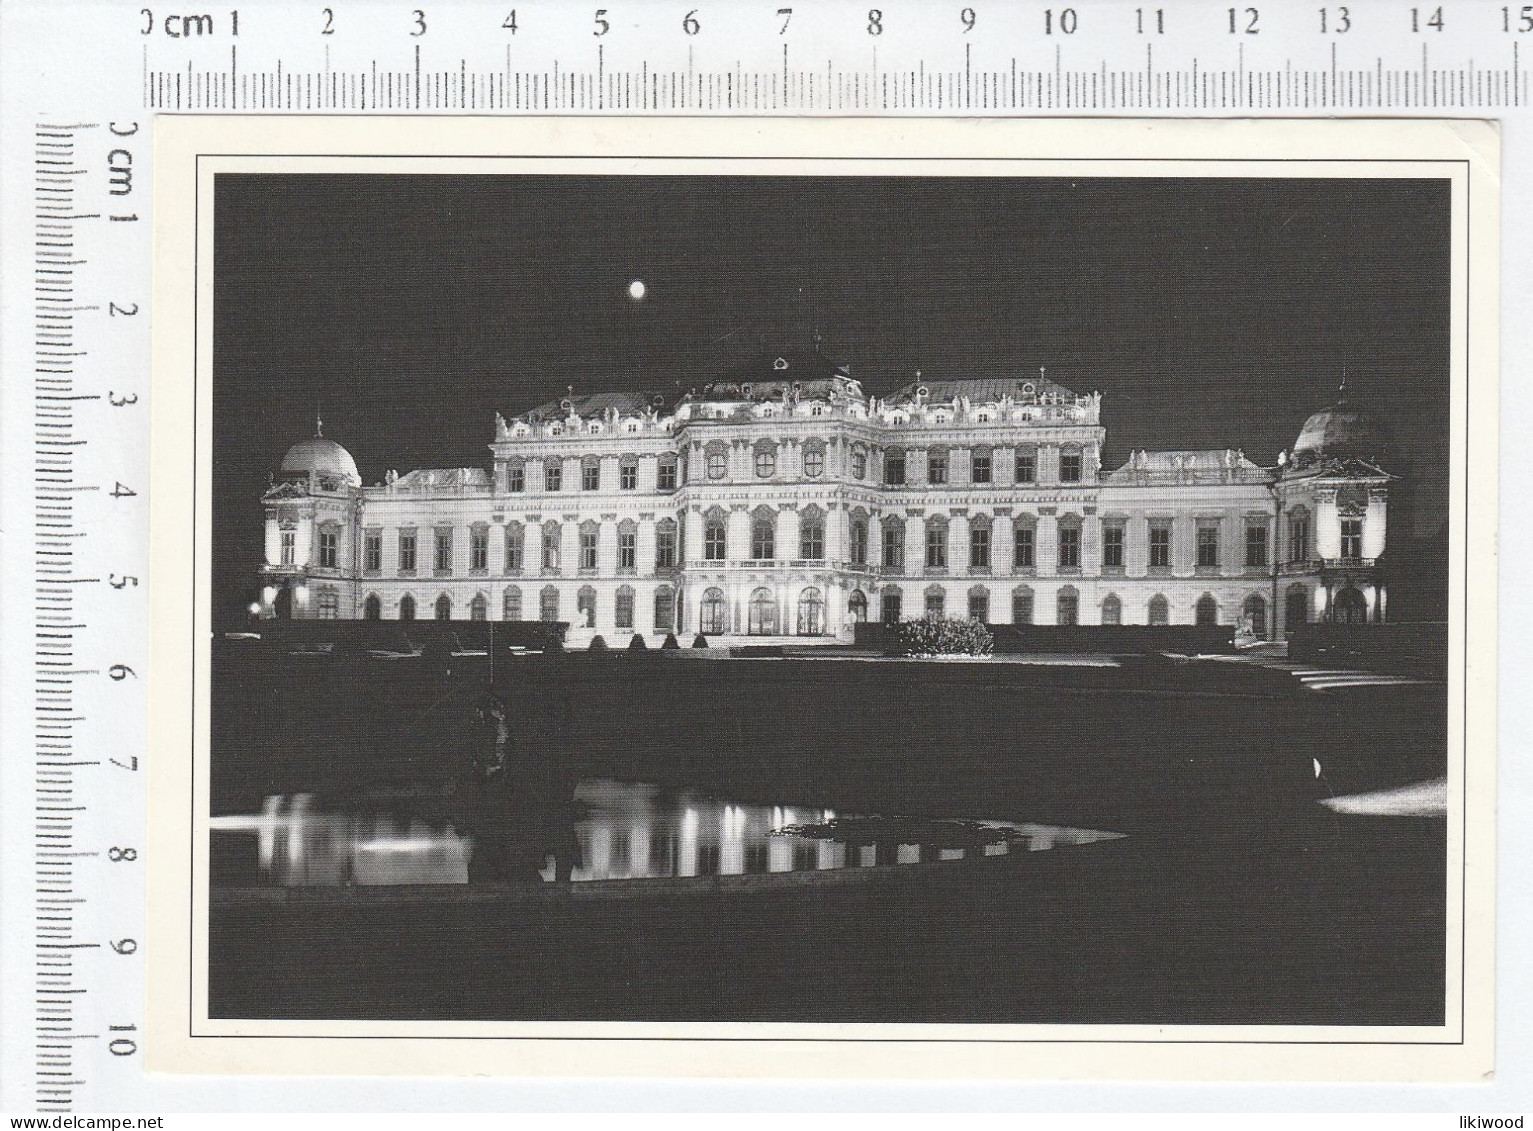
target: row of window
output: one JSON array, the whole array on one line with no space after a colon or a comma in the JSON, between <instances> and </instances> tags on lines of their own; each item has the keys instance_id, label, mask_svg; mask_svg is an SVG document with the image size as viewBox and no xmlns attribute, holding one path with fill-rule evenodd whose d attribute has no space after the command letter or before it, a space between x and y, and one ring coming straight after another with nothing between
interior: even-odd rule
<instances>
[{"instance_id":1,"label":"row of window","mask_svg":"<svg viewBox=\"0 0 1533 1131\"><path fill-rule=\"evenodd\" d=\"M653 631L658 632L674 631L676 627L676 593L670 586L662 585L655 592L653 602ZM633 630L635 626L636 593L630 586L620 586L614 596L614 623L617 628ZM539 592L538 618L545 621L561 621L561 599L559 589L550 585ZM594 627L596 622L597 594L593 588L583 587L576 595L576 609L580 623ZM523 619L523 594L519 587L511 586L502 593L501 619L511 621ZM316 601L317 615L322 619L334 619L338 614L338 596L333 589L320 589ZM472 598L468 606L469 620L487 621L489 612L489 598L482 592ZM453 620L454 607L451 597L444 592L437 597L432 607L435 620ZM371 620L383 619L383 604L378 594L370 594L363 603L363 618ZM414 596L406 593L400 600L397 619L409 621L417 620L417 605Z\"/></svg>"},{"instance_id":2,"label":"row of window","mask_svg":"<svg viewBox=\"0 0 1533 1131\"><path fill-rule=\"evenodd\" d=\"M1200 520L1195 531L1195 564L1198 569L1219 569L1221 562L1219 523ZM1148 565L1152 570L1172 567L1172 523L1152 520L1148 532ZM947 569L949 544L946 522L932 519L925 530L925 568ZM1072 522L1061 522L1057 530L1057 566L1062 569L1080 569L1081 529ZM800 525L799 558L818 561L825 557L825 526L821 519L807 514ZM1244 567L1265 568L1268 564L1268 526L1264 523L1250 523L1245 528ZM1125 566L1125 526L1111 521L1102 527L1102 566L1109 570ZM656 568L675 568L679 557L679 535L674 521L664 520L656 529ZM752 522L751 558L771 561L776 555L776 525L771 517L760 517ZM545 572L561 569L562 535L559 523L550 522L541 529L541 563ZM991 562L991 530L978 524L969 530L969 569L989 569ZM893 569L904 567L904 528L896 522L883 528L883 567ZM1035 568L1035 528L1020 524L1015 528L1013 564L1018 570ZM721 562L727 558L727 529L722 519L704 524L704 559ZM525 537L520 523L505 527L505 567L508 573L524 569ZM620 571L637 569L637 530L626 522L617 532L617 567ZM578 569L598 569L598 527L586 522L578 534ZM1297 563L1308 557L1309 521L1306 515L1290 517L1289 560ZM1362 519L1341 520L1340 547L1342 558L1362 558ZM476 527L470 531L469 570L483 572L488 570L489 529ZM441 574L452 572L453 530L435 530L433 569ZM417 570L418 536L412 529L399 532L398 570L406 574ZM363 570L374 573L382 570L382 532L370 530L364 533ZM851 561L856 565L867 565L868 525L859 518L851 526ZM319 531L319 566L338 568L338 530ZM294 564L294 532L281 532L281 563Z\"/></svg>"},{"instance_id":3,"label":"row of window","mask_svg":"<svg viewBox=\"0 0 1533 1131\"><path fill-rule=\"evenodd\" d=\"M673 491L677 489L679 478L678 461L674 455L667 455L660 458L657 464L657 491ZM602 466L599 459L589 458L582 461L580 468L580 487L582 491L598 491L602 489ZM512 461L506 465L505 482L507 493L523 493L527 488L525 463ZM550 459L544 462L544 490L550 494L564 489L563 461ZM625 457L619 465L619 490L635 492L638 488L638 468L637 457Z\"/></svg>"}]
</instances>

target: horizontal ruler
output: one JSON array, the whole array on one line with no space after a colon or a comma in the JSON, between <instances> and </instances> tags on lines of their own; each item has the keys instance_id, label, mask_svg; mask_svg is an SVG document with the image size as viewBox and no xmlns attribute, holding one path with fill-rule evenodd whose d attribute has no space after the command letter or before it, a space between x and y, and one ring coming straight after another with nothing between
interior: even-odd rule
<instances>
[{"instance_id":1,"label":"horizontal ruler","mask_svg":"<svg viewBox=\"0 0 1533 1131\"><path fill-rule=\"evenodd\" d=\"M1519 42L1533 31L1533 6L1480 3L1227 6L1205 3L1158 6L1083 1L1075 6L940 2L868 5L867 0L740 4L614 0L611 6L502 3L405 6L283 4L189 15L144 9L120 17L141 41L141 100L147 109L195 111L377 111L795 113L1122 111L1200 112L1472 109L1522 106L1531 96Z\"/></svg>"}]
</instances>

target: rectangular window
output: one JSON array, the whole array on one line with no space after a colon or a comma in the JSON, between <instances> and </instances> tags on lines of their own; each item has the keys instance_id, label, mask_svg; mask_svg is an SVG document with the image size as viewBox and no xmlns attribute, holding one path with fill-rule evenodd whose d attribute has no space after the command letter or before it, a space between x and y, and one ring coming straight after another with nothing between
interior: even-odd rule
<instances>
[{"instance_id":1,"label":"rectangular window","mask_svg":"<svg viewBox=\"0 0 1533 1131\"><path fill-rule=\"evenodd\" d=\"M1122 525L1106 525L1103 529L1103 567L1110 569L1122 569L1124 565L1125 529Z\"/></svg>"},{"instance_id":2,"label":"rectangular window","mask_svg":"<svg viewBox=\"0 0 1533 1131\"><path fill-rule=\"evenodd\" d=\"M551 586L541 591L539 603L541 620L550 622L559 620L559 591Z\"/></svg>"},{"instance_id":3,"label":"rectangular window","mask_svg":"<svg viewBox=\"0 0 1533 1131\"><path fill-rule=\"evenodd\" d=\"M987 452L975 452L972 457L971 474L972 482L976 484L989 484L992 479L992 456Z\"/></svg>"},{"instance_id":4,"label":"rectangular window","mask_svg":"<svg viewBox=\"0 0 1533 1131\"><path fill-rule=\"evenodd\" d=\"M556 572L560 569L560 551L561 533L558 527L545 527L543 531L542 554L542 566L545 571Z\"/></svg>"},{"instance_id":5,"label":"rectangular window","mask_svg":"<svg viewBox=\"0 0 1533 1131\"><path fill-rule=\"evenodd\" d=\"M554 460L545 463L545 491L550 492L559 492L562 487L562 465L560 461Z\"/></svg>"},{"instance_id":6,"label":"rectangular window","mask_svg":"<svg viewBox=\"0 0 1533 1131\"><path fill-rule=\"evenodd\" d=\"M1153 569L1169 569L1171 565L1171 526L1167 523L1156 523L1149 527L1148 535L1149 567Z\"/></svg>"},{"instance_id":7,"label":"rectangular window","mask_svg":"<svg viewBox=\"0 0 1533 1131\"><path fill-rule=\"evenodd\" d=\"M968 616L972 619L984 622L988 622L988 592L974 592L969 595L968 602Z\"/></svg>"},{"instance_id":8,"label":"rectangular window","mask_svg":"<svg viewBox=\"0 0 1533 1131\"><path fill-rule=\"evenodd\" d=\"M945 524L929 524L925 532L925 564L928 569L944 569L947 565L947 528Z\"/></svg>"},{"instance_id":9,"label":"rectangular window","mask_svg":"<svg viewBox=\"0 0 1533 1131\"><path fill-rule=\"evenodd\" d=\"M677 486L677 464L675 460L670 458L664 458L659 461L657 468L657 488L662 491L674 491Z\"/></svg>"},{"instance_id":10,"label":"rectangular window","mask_svg":"<svg viewBox=\"0 0 1533 1131\"><path fill-rule=\"evenodd\" d=\"M990 528L983 526L975 526L970 528L970 568L977 570L988 570L990 566Z\"/></svg>"},{"instance_id":11,"label":"rectangular window","mask_svg":"<svg viewBox=\"0 0 1533 1131\"><path fill-rule=\"evenodd\" d=\"M476 527L471 533L471 547L470 570L482 572L488 569L488 530Z\"/></svg>"},{"instance_id":12,"label":"rectangular window","mask_svg":"<svg viewBox=\"0 0 1533 1131\"><path fill-rule=\"evenodd\" d=\"M715 561L722 561L726 559L727 549L727 539L725 525L721 522L710 522L705 529L704 547L706 560Z\"/></svg>"},{"instance_id":13,"label":"rectangular window","mask_svg":"<svg viewBox=\"0 0 1533 1131\"><path fill-rule=\"evenodd\" d=\"M367 531L364 535L364 570L375 573L381 571L382 557L382 536L381 531Z\"/></svg>"},{"instance_id":14,"label":"rectangular window","mask_svg":"<svg viewBox=\"0 0 1533 1131\"><path fill-rule=\"evenodd\" d=\"M925 611L927 615L938 616L944 615L945 609L945 594L941 589L926 593L925 598Z\"/></svg>"},{"instance_id":15,"label":"rectangular window","mask_svg":"<svg viewBox=\"0 0 1533 1131\"><path fill-rule=\"evenodd\" d=\"M507 572L520 572L523 568L523 532L521 526L507 527L505 535L505 567Z\"/></svg>"},{"instance_id":16,"label":"rectangular window","mask_svg":"<svg viewBox=\"0 0 1533 1131\"><path fill-rule=\"evenodd\" d=\"M620 466L620 490L631 491L637 489L637 464L625 463Z\"/></svg>"},{"instance_id":17,"label":"rectangular window","mask_svg":"<svg viewBox=\"0 0 1533 1131\"><path fill-rule=\"evenodd\" d=\"M1018 484L1029 484L1036 481L1036 457L1034 452L1030 450L1017 450L1015 458L1015 479Z\"/></svg>"},{"instance_id":18,"label":"rectangular window","mask_svg":"<svg viewBox=\"0 0 1533 1131\"><path fill-rule=\"evenodd\" d=\"M882 535L883 543L882 561L885 568L896 570L903 568L904 546L905 533L903 527L897 526L884 527Z\"/></svg>"},{"instance_id":19,"label":"rectangular window","mask_svg":"<svg viewBox=\"0 0 1533 1131\"><path fill-rule=\"evenodd\" d=\"M512 588L506 590L503 596L503 620L512 621L519 621L522 615L521 602L521 593L519 589Z\"/></svg>"},{"instance_id":20,"label":"rectangular window","mask_svg":"<svg viewBox=\"0 0 1533 1131\"><path fill-rule=\"evenodd\" d=\"M507 492L512 493L522 493L525 489L525 469L521 464L508 465L506 474Z\"/></svg>"},{"instance_id":21,"label":"rectangular window","mask_svg":"<svg viewBox=\"0 0 1533 1131\"><path fill-rule=\"evenodd\" d=\"M435 534L435 545L434 570L439 573L450 572L452 567L452 536L451 531L439 530Z\"/></svg>"},{"instance_id":22,"label":"rectangular window","mask_svg":"<svg viewBox=\"0 0 1533 1131\"><path fill-rule=\"evenodd\" d=\"M801 529L801 558L808 560L824 559L824 527L818 522L806 522Z\"/></svg>"},{"instance_id":23,"label":"rectangular window","mask_svg":"<svg viewBox=\"0 0 1533 1131\"><path fill-rule=\"evenodd\" d=\"M1061 570L1075 570L1080 568L1081 531L1078 526L1060 526L1058 533L1058 565Z\"/></svg>"},{"instance_id":24,"label":"rectangular window","mask_svg":"<svg viewBox=\"0 0 1533 1131\"><path fill-rule=\"evenodd\" d=\"M401 573L413 573L417 566L417 535L414 530L400 531L399 542L399 569Z\"/></svg>"},{"instance_id":25,"label":"rectangular window","mask_svg":"<svg viewBox=\"0 0 1533 1131\"><path fill-rule=\"evenodd\" d=\"M1263 524L1251 524L1246 527L1245 564L1247 568L1259 568L1266 567L1268 563L1268 527Z\"/></svg>"},{"instance_id":26,"label":"rectangular window","mask_svg":"<svg viewBox=\"0 0 1533 1131\"><path fill-rule=\"evenodd\" d=\"M635 603L635 595L633 589L623 585L616 593L614 608L614 624L616 628L630 630L634 629Z\"/></svg>"},{"instance_id":27,"label":"rectangular window","mask_svg":"<svg viewBox=\"0 0 1533 1131\"><path fill-rule=\"evenodd\" d=\"M618 534L618 566L620 570L632 571L636 570L636 532L629 530L620 530Z\"/></svg>"},{"instance_id":28,"label":"rectangular window","mask_svg":"<svg viewBox=\"0 0 1533 1131\"><path fill-rule=\"evenodd\" d=\"M1034 596L1031 590L1023 589L1014 592L1012 598L1012 623L1018 625L1026 625L1033 623L1033 616Z\"/></svg>"},{"instance_id":29,"label":"rectangular window","mask_svg":"<svg viewBox=\"0 0 1533 1131\"><path fill-rule=\"evenodd\" d=\"M590 529L583 529L579 535L579 568L583 570L595 570L597 566L597 531Z\"/></svg>"},{"instance_id":30,"label":"rectangular window","mask_svg":"<svg viewBox=\"0 0 1533 1131\"><path fill-rule=\"evenodd\" d=\"M928 478L930 483L938 485L948 483L948 457L946 452L933 451L928 454Z\"/></svg>"},{"instance_id":31,"label":"rectangular window","mask_svg":"<svg viewBox=\"0 0 1533 1131\"><path fill-rule=\"evenodd\" d=\"M1363 519L1342 519L1341 524L1341 556L1345 559L1360 559L1362 555L1362 541Z\"/></svg>"},{"instance_id":32,"label":"rectangular window","mask_svg":"<svg viewBox=\"0 0 1533 1131\"><path fill-rule=\"evenodd\" d=\"M1014 565L1017 570L1031 570L1035 568L1035 529L1029 525L1020 525L1015 528L1014 543Z\"/></svg>"},{"instance_id":33,"label":"rectangular window","mask_svg":"<svg viewBox=\"0 0 1533 1131\"><path fill-rule=\"evenodd\" d=\"M1062 483L1079 483L1082 477L1082 455L1078 452L1062 452L1060 459L1060 479Z\"/></svg>"},{"instance_id":34,"label":"rectangular window","mask_svg":"<svg viewBox=\"0 0 1533 1131\"><path fill-rule=\"evenodd\" d=\"M902 616L902 594L896 590L884 592L881 609L883 623L887 625L898 624Z\"/></svg>"},{"instance_id":35,"label":"rectangular window","mask_svg":"<svg viewBox=\"0 0 1533 1131\"><path fill-rule=\"evenodd\" d=\"M885 485L904 485L906 477L905 454L898 452L891 452L886 455L885 462Z\"/></svg>"},{"instance_id":36,"label":"rectangular window","mask_svg":"<svg viewBox=\"0 0 1533 1131\"><path fill-rule=\"evenodd\" d=\"M582 465L582 491L594 491L599 489L600 483L600 464L596 462L588 462Z\"/></svg>"},{"instance_id":37,"label":"rectangular window","mask_svg":"<svg viewBox=\"0 0 1533 1131\"><path fill-rule=\"evenodd\" d=\"M1219 564L1219 530L1217 525L1212 523L1199 523L1196 532L1196 566L1201 569L1217 568Z\"/></svg>"},{"instance_id":38,"label":"rectangular window","mask_svg":"<svg viewBox=\"0 0 1533 1131\"><path fill-rule=\"evenodd\" d=\"M292 531L282 531L280 537L280 564L290 566L295 564L296 548L296 534Z\"/></svg>"},{"instance_id":39,"label":"rectangular window","mask_svg":"<svg viewBox=\"0 0 1533 1131\"><path fill-rule=\"evenodd\" d=\"M322 531L319 536L319 565L323 568L336 568L338 560L338 534L333 531Z\"/></svg>"},{"instance_id":40,"label":"rectangular window","mask_svg":"<svg viewBox=\"0 0 1533 1131\"><path fill-rule=\"evenodd\" d=\"M1290 519L1289 542L1289 561L1295 563L1302 562L1308 559L1309 531L1309 524L1307 516L1296 516Z\"/></svg>"},{"instance_id":41,"label":"rectangular window","mask_svg":"<svg viewBox=\"0 0 1533 1131\"><path fill-rule=\"evenodd\" d=\"M851 559L853 564L859 566L866 565L868 548L868 529L866 524L859 520L854 522L851 531Z\"/></svg>"},{"instance_id":42,"label":"rectangular window","mask_svg":"<svg viewBox=\"0 0 1533 1131\"><path fill-rule=\"evenodd\" d=\"M656 538L656 567L660 569L669 569L676 567L677 557L677 530L667 527L657 529Z\"/></svg>"}]
</instances>

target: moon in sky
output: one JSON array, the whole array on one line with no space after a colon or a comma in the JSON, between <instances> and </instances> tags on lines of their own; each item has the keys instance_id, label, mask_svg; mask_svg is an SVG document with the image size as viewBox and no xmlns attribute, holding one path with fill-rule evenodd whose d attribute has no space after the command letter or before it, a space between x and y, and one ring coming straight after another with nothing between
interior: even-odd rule
<instances>
[{"instance_id":1,"label":"moon in sky","mask_svg":"<svg viewBox=\"0 0 1533 1131\"><path fill-rule=\"evenodd\" d=\"M645 283L639 279L635 279L628 285L628 293L631 299L638 301L644 299L647 289Z\"/></svg>"}]
</instances>

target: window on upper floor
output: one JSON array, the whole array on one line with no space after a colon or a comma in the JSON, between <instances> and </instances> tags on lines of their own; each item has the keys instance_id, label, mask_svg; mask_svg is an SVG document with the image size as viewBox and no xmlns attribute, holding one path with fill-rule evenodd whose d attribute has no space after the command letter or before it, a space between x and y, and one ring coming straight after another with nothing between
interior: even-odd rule
<instances>
[{"instance_id":1,"label":"window on upper floor","mask_svg":"<svg viewBox=\"0 0 1533 1131\"><path fill-rule=\"evenodd\" d=\"M484 528L476 528L471 531L470 564L470 570L481 572L486 571L488 567L488 530Z\"/></svg>"},{"instance_id":2,"label":"window on upper floor","mask_svg":"<svg viewBox=\"0 0 1533 1131\"><path fill-rule=\"evenodd\" d=\"M1109 569L1120 569L1124 568L1125 529L1123 525L1114 523L1103 526L1103 567Z\"/></svg>"},{"instance_id":3,"label":"window on upper floor","mask_svg":"<svg viewBox=\"0 0 1533 1131\"><path fill-rule=\"evenodd\" d=\"M556 460L545 463L545 491L550 492L559 492L562 488L562 464Z\"/></svg>"},{"instance_id":4,"label":"window on upper floor","mask_svg":"<svg viewBox=\"0 0 1533 1131\"><path fill-rule=\"evenodd\" d=\"M1036 553L1036 529L1030 524L1019 524L1014 529L1014 566L1018 571L1035 569Z\"/></svg>"},{"instance_id":5,"label":"window on upper floor","mask_svg":"<svg viewBox=\"0 0 1533 1131\"><path fill-rule=\"evenodd\" d=\"M382 531L371 530L364 533L363 566L365 571L375 573L381 571L382 559Z\"/></svg>"},{"instance_id":6,"label":"window on upper floor","mask_svg":"<svg viewBox=\"0 0 1533 1131\"><path fill-rule=\"evenodd\" d=\"M673 456L662 456L659 460L657 466L657 489L661 491L674 491L677 487L677 459Z\"/></svg>"},{"instance_id":7,"label":"window on upper floor","mask_svg":"<svg viewBox=\"0 0 1533 1131\"><path fill-rule=\"evenodd\" d=\"M709 478L715 480L723 479L727 473L728 467L727 451L720 449L710 449L706 456L706 472Z\"/></svg>"},{"instance_id":8,"label":"window on upper floor","mask_svg":"<svg viewBox=\"0 0 1533 1131\"><path fill-rule=\"evenodd\" d=\"M595 491L600 489L600 463L595 461L587 461L582 464L582 474L581 487L583 491Z\"/></svg>"},{"instance_id":9,"label":"window on upper floor","mask_svg":"<svg viewBox=\"0 0 1533 1131\"><path fill-rule=\"evenodd\" d=\"M969 564L971 569L978 570L986 570L990 569L991 529L987 526L973 525L970 529Z\"/></svg>"},{"instance_id":10,"label":"window on upper floor","mask_svg":"<svg viewBox=\"0 0 1533 1131\"><path fill-rule=\"evenodd\" d=\"M1081 562L1081 531L1080 526L1061 524L1058 529L1058 567L1062 570L1079 570Z\"/></svg>"},{"instance_id":11,"label":"window on upper floor","mask_svg":"<svg viewBox=\"0 0 1533 1131\"><path fill-rule=\"evenodd\" d=\"M1030 484L1036 481L1036 456L1033 450L1018 450L1015 455L1015 479L1018 484Z\"/></svg>"},{"instance_id":12,"label":"window on upper floor","mask_svg":"<svg viewBox=\"0 0 1533 1131\"><path fill-rule=\"evenodd\" d=\"M1289 562L1296 563L1307 560L1309 556L1310 525L1308 515L1303 513L1292 515L1289 520Z\"/></svg>"},{"instance_id":13,"label":"window on upper floor","mask_svg":"<svg viewBox=\"0 0 1533 1131\"><path fill-rule=\"evenodd\" d=\"M296 550L296 533L292 531L281 531L280 536L280 564L290 566L295 564Z\"/></svg>"},{"instance_id":14,"label":"window on upper floor","mask_svg":"<svg viewBox=\"0 0 1533 1131\"><path fill-rule=\"evenodd\" d=\"M620 489L626 491L632 491L637 489L638 481L638 465L633 462L625 462L620 465Z\"/></svg>"},{"instance_id":15,"label":"window on upper floor","mask_svg":"<svg viewBox=\"0 0 1533 1131\"><path fill-rule=\"evenodd\" d=\"M704 538L704 556L707 561L725 561L727 556L727 535L725 523L720 520L712 520L705 525Z\"/></svg>"},{"instance_id":16,"label":"window on upper floor","mask_svg":"<svg viewBox=\"0 0 1533 1131\"><path fill-rule=\"evenodd\" d=\"M886 485L896 486L906 484L906 464L904 452L898 451L890 451L886 453L884 465L884 481Z\"/></svg>"},{"instance_id":17,"label":"window on upper floor","mask_svg":"<svg viewBox=\"0 0 1533 1131\"><path fill-rule=\"evenodd\" d=\"M434 570L439 573L450 572L452 567L452 532L448 530L437 530L435 534L435 545Z\"/></svg>"},{"instance_id":18,"label":"window on upper floor","mask_svg":"<svg viewBox=\"0 0 1533 1131\"><path fill-rule=\"evenodd\" d=\"M1251 523L1246 526L1245 555L1245 564L1247 568L1262 568L1268 565L1268 526L1263 523Z\"/></svg>"},{"instance_id":19,"label":"window on upper floor","mask_svg":"<svg viewBox=\"0 0 1533 1131\"><path fill-rule=\"evenodd\" d=\"M1363 520L1359 518L1349 518L1341 520L1340 527L1340 540L1341 558L1346 559L1358 559L1362 557Z\"/></svg>"},{"instance_id":20,"label":"window on upper floor","mask_svg":"<svg viewBox=\"0 0 1533 1131\"><path fill-rule=\"evenodd\" d=\"M598 531L592 527L585 527L580 530L578 543L579 547L579 568L583 570L596 570L597 563Z\"/></svg>"},{"instance_id":21,"label":"window on upper floor","mask_svg":"<svg viewBox=\"0 0 1533 1131\"><path fill-rule=\"evenodd\" d=\"M553 524L543 527L542 544L542 568L546 571L556 572L560 569L561 546L561 532L558 526Z\"/></svg>"},{"instance_id":22,"label":"window on upper floor","mask_svg":"<svg viewBox=\"0 0 1533 1131\"><path fill-rule=\"evenodd\" d=\"M1158 522L1150 524L1148 532L1148 564L1151 569L1169 569L1171 565L1171 524Z\"/></svg>"},{"instance_id":23,"label":"window on upper floor","mask_svg":"<svg viewBox=\"0 0 1533 1131\"><path fill-rule=\"evenodd\" d=\"M925 532L925 564L928 569L946 569L948 560L947 553L948 530L945 522L928 522Z\"/></svg>"},{"instance_id":24,"label":"window on upper floor","mask_svg":"<svg viewBox=\"0 0 1533 1131\"><path fill-rule=\"evenodd\" d=\"M971 479L974 484L989 484L992 480L992 457L989 451L977 451L972 454L971 471Z\"/></svg>"},{"instance_id":25,"label":"window on upper floor","mask_svg":"<svg viewBox=\"0 0 1533 1131\"><path fill-rule=\"evenodd\" d=\"M770 517L759 517L752 523L752 558L756 560L767 560L775 558L775 522Z\"/></svg>"},{"instance_id":26,"label":"window on upper floor","mask_svg":"<svg viewBox=\"0 0 1533 1131\"><path fill-rule=\"evenodd\" d=\"M865 519L853 519L851 527L850 551L852 564L859 566L867 565L868 545L868 525Z\"/></svg>"},{"instance_id":27,"label":"window on upper floor","mask_svg":"<svg viewBox=\"0 0 1533 1131\"><path fill-rule=\"evenodd\" d=\"M885 523L882 532L882 565L887 570L901 570L904 565L904 546L905 532L903 527L897 523Z\"/></svg>"},{"instance_id":28,"label":"window on upper floor","mask_svg":"<svg viewBox=\"0 0 1533 1131\"><path fill-rule=\"evenodd\" d=\"M1060 479L1062 483L1079 483L1082 478L1082 454L1078 451L1066 450L1061 452L1060 459Z\"/></svg>"},{"instance_id":29,"label":"window on upper floor","mask_svg":"<svg viewBox=\"0 0 1533 1131\"><path fill-rule=\"evenodd\" d=\"M339 536L337 531L322 530L319 535L319 565L323 568L337 568L338 562L338 548Z\"/></svg>"},{"instance_id":30,"label":"window on upper floor","mask_svg":"<svg viewBox=\"0 0 1533 1131\"><path fill-rule=\"evenodd\" d=\"M656 557L655 564L657 569L667 569L674 568L677 563L677 531L675 525L660 525L656 530Z\"/></svg>"},{"instance_id":31,"label":"window on upper floor","mask_svg":"<svg viewBox=\"0 0 1533 1131\"><path fill-rule=\"evenodd\" d=\"M852 459L852 474L854 478L860 480L866 477L867 469L867 454L865 450L858 448L853 450Z\"/></svg>"},{"instance_id":32,"label":"window on upper floor","mask_svg":"<svg viewBox=\"0 0 1533 1131\"><path fill-rule=\"evenodd\" d=\"M509 493L522 493L525 489L525 468L521 463L507 465L506 473L506 488Z\"/></svg>"},{"instance_id":33,"label":"window on upper floor","mask_svg":"<svg viewBox=\"0 0 1533 1131\"><path fill-rule=\"evenodd\" d=\"M618 540L617 544L618 556L617 566L620 571L634 571L636 567L636 532L631 529L620 529L618 533Z\"/></svg>"},{"instance_id":34,"label":"window on upper floor","mask_svg":"<svg viewBox=\"0 0 1533 1131\"><path fill-rule=\"evenodd\" d=\"M398 565L400 573L413 573L417 567L417 533L413 530L401 530L399 537Z\"/></svg>"},{"instance_id":35,"label":"window on upper floor","mask_svg":"<svg viewBox=\"0 0 1533 1131\"><path fill-rule=\"evenodd\" d=\"M1219 529L1217 523L1207 522L1200 522L1196 530L1196 567L1202 569L1212 569L1219 567Z\"/></svg>"},{"instance_id":36,"label":"window on upper floor","mask_svg":"<svg viewBox=\"0 0 1533 1131\"><path fill-rule=\"evenodd\" d=\"M800 558L808 560L816 560L823 559L825 555L825 530L823 518L816 515L805 515L800 525Z\"/></svg>"},{"instance_id":37,"label":"window on upper floor","mask_svg":"<svg viewBox=\"0 0 1533 1131\"><path fill-rule=\"evenodd\" d=\"M754 459L755 467L755 474L760 478L768 478L776 474L776 453L774 448L762 447L756 450Z\"/></svg>"},{"instance_id":38,"label":"window on upper floor","mask_svg":"<svg viewBox=\"0 0 1533 1131\"><path fill-rule=\"evenodd\" d=\"M523 528L520 523L512 523L505 528L505 568L508 573L519 572L523 569L524 541L524 535Z\"/></svg>"},{"instance_id":39,"label":"window on upper floor","mask_svg":"<svg viewBox=\"0 0 1533 1131\"><path fill-rule=\"evenodd\" d=\"M825 458L823 449L816 447L810 447L804 451L804 470L807 477L818 478L823 474Z\"/></svg>"},{"instance_id":40,"label":"window on upper floor","mask_svg":"<svg viewBox=\"0 0 1533 1131\"><path fill-rule=\"evenodd\" d=\"M928 453L927 467L928 471L928 481L932 484L937 485L946 484L948 480L948 454L945 450L935 449Z\"/></svg>"}]
</instances>

